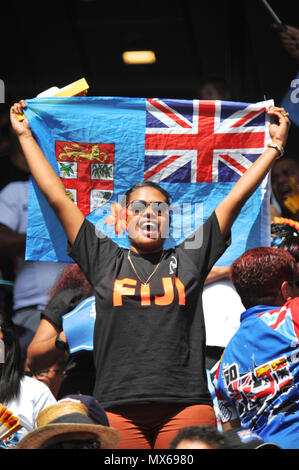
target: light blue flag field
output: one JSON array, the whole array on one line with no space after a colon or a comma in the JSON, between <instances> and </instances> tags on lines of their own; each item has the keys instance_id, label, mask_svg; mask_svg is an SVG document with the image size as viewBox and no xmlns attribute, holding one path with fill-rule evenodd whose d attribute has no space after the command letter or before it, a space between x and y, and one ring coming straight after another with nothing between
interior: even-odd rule
<instances>
[{"instance_id":1,"label":"light blue flag field","mask_svg":"<svg viewBox=\"0 0 299 470\"><path fill-rule=\"evenodd\" d=\"M27 106L25 113L33 133L45 155L63 182L68 195L97 229L112 239L121 247L128 248L129 244L121 203L124 193L136 183L143 181L155 181L172 195L171 207L172 223L164 245L165 250L183 242L209 217L218 204L229 192L235 183L263 151L269 141L269 120L265 109L274 104L272 100L258 103L117 97L83 97L53 98L26 99ZM59 221L35 183L31 181L26 250L26 259L60 262L73 262L66 253L67 239ZM232 229L232 244L216 264L227 266L246 250L258 246L270 246L269 179L268 175L258 189L246 203Z\"/></svg>"},{"instance_id":2,"label":"light blue flag field","mask_svg":"<svg viewBox=\"0 0 299 470\"><path fill-rule=\"evenodd\" d=\"M74 309L66 314L62 318L62 325L69 347L69 352L72 354L82 350L93 351L93 336L96 313L95 304L95 297L91 296L83 301Z\"/></svg>"}]
</instances>

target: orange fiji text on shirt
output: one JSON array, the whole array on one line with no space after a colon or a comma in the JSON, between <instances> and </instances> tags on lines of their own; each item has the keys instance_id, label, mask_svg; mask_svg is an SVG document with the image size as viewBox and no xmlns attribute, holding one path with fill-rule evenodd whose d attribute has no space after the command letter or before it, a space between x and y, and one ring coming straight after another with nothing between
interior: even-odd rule
<instances>
[{"instance_id":1,"label":"orange fiji text on shirt","mask_svg":"<svg viewBox=\"0 0 299 470\"><path fill-rule=\"evenodd\" d=\"M113 296L113 306L123 306L123 296L134 296L136 293L137 279L125 278L123 279L116 279L114 283ZM171 277L162 277L162 283L164 291L164 295L154 297L154 304L156 305L163 306L171 304L174 300L175 295L173 281ZM147 306L151 305L150 290L150 283L140 285L140 292L141 306ZM185 305L186 298L185 297L185 289L183 284L179 278L175 277L174 283L178 293L178 305Z\"/></svg>"}]
</instances>

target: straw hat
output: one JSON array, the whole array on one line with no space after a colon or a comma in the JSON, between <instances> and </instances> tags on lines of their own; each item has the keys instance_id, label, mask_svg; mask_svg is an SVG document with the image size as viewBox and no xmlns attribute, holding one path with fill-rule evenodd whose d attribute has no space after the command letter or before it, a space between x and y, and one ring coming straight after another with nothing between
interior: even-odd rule
<instances>
[{"instance_id":1,"label":"straw hat","mask_svg":"<svg viewBox=\"0 0 299 470\"><path fill-rule=\"evenodd\" d=\"M18 449L38 449L47 441L55 436L64 434L85 432L92 434L101 444L101 449L115 449L120 441L120 433L115 429L106 425L94 424L87 414L87 407L80 402L70 401L64 402L59 402L46 408L40 412L37 418L37 428L24 436L19 442L16 447Z\"/></svg>"}]
</instances>

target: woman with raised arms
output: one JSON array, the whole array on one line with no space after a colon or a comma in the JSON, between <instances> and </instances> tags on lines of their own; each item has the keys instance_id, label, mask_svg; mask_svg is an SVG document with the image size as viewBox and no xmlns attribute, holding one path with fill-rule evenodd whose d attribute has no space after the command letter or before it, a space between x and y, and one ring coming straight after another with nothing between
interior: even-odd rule
<instances>
[{"instance_id":1,"label":"woman with raised arms","mask_svg":"<svg viewBox=\"0 0 299 470\"><path fill-rule=\"evenodd\" d=\"M32 133L27 118L20 122L16 117L27 105L22 101L11 107L11 123L21 145L34 179L61 222L69 241L68 253L80 267L93 287L96 299L96 318L94 334L94 357L96 369L96 379L94 395L104 407L108 415L110 424L122 433L119 449L166 449L180 428L192 425L217 425L207 385L205 363L205 331L202 307L202 289L208 273L229 244L231 228L243 205L258 187L285 146L290 122L284 108L270 107L267 111L271 119L269 129L272 143L237 182L227 196L222 200L202 227L203 235L201 247L189 249L182 244L173 249L163 250L164 238L169 220L169 194L153 182L142 182L127 191L124 205L130 245L130 250L121 248L106 236L97 233L93 224L89 222L67 195L63 184L43 154Z\"/></svg>"}]
</instances>

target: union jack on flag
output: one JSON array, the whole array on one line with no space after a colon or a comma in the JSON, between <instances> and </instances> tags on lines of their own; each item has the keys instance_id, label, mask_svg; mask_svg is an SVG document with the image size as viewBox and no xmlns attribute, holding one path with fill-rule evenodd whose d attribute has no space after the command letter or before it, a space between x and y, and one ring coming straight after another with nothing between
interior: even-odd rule
<instances>
[{"instance_id":1,"label":"union jack on flag","mask_svg":"<svg viewBox=\"0 0 299 470\"><path fill-rule=\"evenodd\" d=\"M265 141L265 103L244 105L237 109L234 103L216 101L187 101L148 99L147 106L145 148L145 170L144 179L158 182L189 182L193 183L224 182L236 181L250 166L255 159L263 152Z\"/></svg>"},{"instance_id":2,"label":"union jack on flag","mask_svg":"<svg viewBox=\"0 0 299 470\"><path fill-rule=\"evenodd\" d=\"M273 104L272 100L255 104L215 101L112 97L83 97L53 98L26 99L27 107L25 112L32 130L45 155L61 179L69 193L87 218L99 229L121 246L128 247L129 241L120 217L119 201L130 187L141 181L153 181L158 183L171 194L173 200L182 209L181 232L174 233L175 223L174 217L171 237L165 241L165 248L181 243L201 224L207 219L240 177L263 151L269 140L266 108ZM66 254L66 238L60 223L33 181L29 205L26 254L26 259L73 262ZM268 177L244 206L232 228L232 244L217 263L226 266L247 249L270 244L269 193ZM193 219L197 210L197 204L201 204L200 219Z\"/></svg>"}]
</instances>

